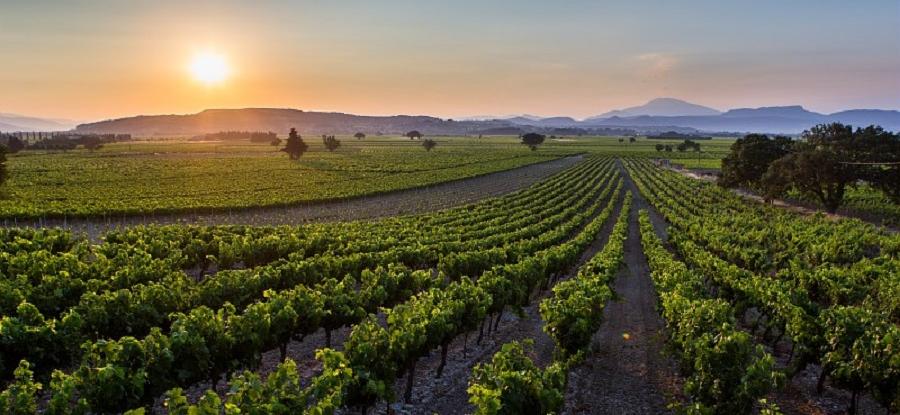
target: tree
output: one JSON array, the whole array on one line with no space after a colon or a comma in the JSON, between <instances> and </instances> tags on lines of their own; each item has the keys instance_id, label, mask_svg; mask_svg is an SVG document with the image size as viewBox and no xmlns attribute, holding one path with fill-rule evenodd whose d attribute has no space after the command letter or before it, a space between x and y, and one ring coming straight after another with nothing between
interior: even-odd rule
<instances>
[{"instance_id":1,"label":"tree","mask_svg":"<svg viewBox=\"0 0 900 415\"><path fill-rule=\"evenodd\" d=\"M322 136L324 145L329 151L333 151L340 147L340 140L337 140L334 135L330 136L324 135Z\"/></svg>"},{"instance_id":2,"label":"tree","mask_svg":"<svg viewBox=\"0 0 900 415\"><path fill-rule=\"evenodd\" d=\"M7 135L5 142L5 146L9 154L13 154L17 153L22 150L27 146L25 144L19 137L11 135ZM2 136L0 136L0 139L2 139Z\"/></svg>"},{"instance_id":3,"label":"tree","mask_svg":"<svg viewBox=\"0 0 900 415\"><path fill-rule=\"evenodd\" d=\"M672 145L668 144L664 146L664 150L667 152L672 152L673 150L673 149Z\"/></svg>"},{"instance_id":4,"label":"tree","mask_svg":"<svg viewBox=\"0 0 900 415\"><path fill-rule=\"evenodd\" d=\"M430 139L425 139L422 144L425 149L430 152L433 148L437 146L437 144L434 140Z\"/></svg>"},{"instance_id":5,"label":"tree","mask_svg":"<svg viewBox=\"0 0 900 415\"><path fill-rule=\"evenodd\" d=\"M663 144L656 144L655 147L656 151L659 152L663 151L665 147Z\"/></svg>"},{"instance_id":6,"label":"tree","mask_svg":"<svg viewBox=\"0 0 900 415\"><path fill-rule=\"evenodd\" d=\"M636 138L632 136L630 137L629 138L629 143L633 143L636 142Z\"/></svg>"},{"instance_id":7,"label":"tree","mask_svg":"<svg viewBox=\"0 0 900 415\"><path fill-rule=\"evenodd\" d=\"M270 145L273 146L277 147L277 146L281 145L282 141L280 138L276 137L271 140Z\"/></svg>"},{"instance_id":8,"label":"tree","mask_svg":"<svg viewBox=\"0 0 900 415\"><path fill-rule=\"evenodd\" d=\"M0 145L0 186L6 181L7 177L6 158L7 149L4 145Z\"/></svg>"},{"instance_id":9,"label":"tree","mask_svg":"<svg viewBox=\"0 0 900 415\"><path fill-rule=\"evenodd\" d=\"M297 160L308 150L308 146L297 132L295 128L291 128L285 147L281 150L287 153L291 160Z\"/></svg>"},{"instance_id":10,"label":"tree","mask_svg":"<svg viewBox=\"0 0 900 415\"><path fill-rule=\"evenodd\" d=\"M818 125L802 133L802 141L793 145L793 152L773 162L765 173L764 180L767 186L763 189L767 198L778 197L791 188L816 198L828 212L834 213L842 203L847 186L854 184L859 177L857 165L847 163L861 156L853 149L858 146L851 126L837 123Z\"/></svg>"},{"instance_id":11,"label":"tree","mask_svg":"<svg viewBox=\"0 0 900 415\"><path fill-rule=\"evenodd\" d=\"M624 143L624 138L619 138L618 141L620 143Z\"/></svg>"},{"instance_id":12,"label":"tree","mask_svg":"<svg viewBox=\"0 0 900 415\"><path fill-rule=\"evenodd\" d=\"M527 133L521 136L522 144L528 145L531 150L533 151L537 149L537 146L543 143L545 139L544 135L536 133Z\"/></svg>"},{"instance_id":13,"label":"tree","mask_svg":"<svg viewBox=\"0 0 900 415\"><path fill-rule=\"evenodd\" d=\"M895 203L900 203L900 134L894 134L885 131L879 126L870 126L865 128L857 129L855 133L855 141L859 147L857 156L852 158L855 162L866 163L858 165L859 177L883 192Z\"/></svg>"},{"instance_id":14,"label":"tree","mask_svg":"<svg viewBox=\"0 0 900 415\"><path fill-rule=\"evenodd\" d=\"M801 141L791 144L789 139L779 136L770 143L765 136L748 136L734 144L731 154L723 160L723 185L739 185L753 182L764 164L769 161L767 169L758 180L758 186L767 200L780 196L789 190L793 189L817 199L828 212L835 212L842 203L847 186L853 186L860 180L869 182L872 186L880 189L894 201L900 199L900 143L900 137L875 126L853 130L852 126L838 123L816 125L802 134Z\"/></svg>"},{"instance_id":15,"label":"tree","mask_svg":"<svg viewBox=\"0 0 900 415\"><path fill-rule=\"evenodd\" d=\"M885 193L893 203L900 204L900 165L895 164L890 166L885 166L880 168L873 166L870 171L867 181L874 187ZM900 162L898 159L895 163Z\"/></svg>"},{"instance_id":16,"label":"tree","mask_svg":"<svg viewBox=\"0 0 900 415\"><path fill-rule=\"evenodd\" d=\"M405 136L411 139L419 139L423 137L422 133L416 130L413 130L406 133Z\"/></svg>"},{"instance_id":17,"label":"tree","mask_svg":"<svg viewBox=\"0 0 900 415\"><path fill-rule=\"evenodd\" d=\"M747 187L758 191L762 190L761 180L769 167L774 161L788 154L793 144L792 140L788 137L778 136L771 138L765 135L755 134L749 134L735 141L730 148L730 152L722 161L721 177L717 180L719 185L728 188Z\"/></svg>"},{"instance_id":18,"label":"tree","mask_svg":"<svg viewBox=\"0 0 900 415\"><path fill-rule=\"evenodd\" d=\"M103 143L100 137L95 135L89 135L82 137L81 142L82 146L86 149L92 152L103 147Z\"/></svg>"},{"instance_id":19,"label":"tree","mask_svg":"<svg viewBox=\"0 0 900 415\"><path fill-rule=\"evenodd\" d=\"M692 149L699 152L700 150L700 144L686 138L682 143L679 143L676 147L679 152L687 151Z\"/></svg>"},{"instance_id":20,"label":"tree","mask_svg":"<svg viewBox=\"0 0 900 415\"><path fill-rule=\"evenodd\" d=\"M790 154L772 163L766 173L763 180L767 187L764 190L767 199L780 196L790 188L794 188L803 193L814 196L825 208L829 213L834 213L842 203L847 186L855 181L853 173L843 165L834 153L813 149Z\"/></svg>"},{"instance_id":21,"label":"tree","mask_svg":"<svg viewBox=\"0 0 900 415\"><path fill-rule=\"evenodd\" d=\"M359 140L364 139L366 136L367 135L361 132L358 132L353 136Z\"/></svg>"}]
</instances>

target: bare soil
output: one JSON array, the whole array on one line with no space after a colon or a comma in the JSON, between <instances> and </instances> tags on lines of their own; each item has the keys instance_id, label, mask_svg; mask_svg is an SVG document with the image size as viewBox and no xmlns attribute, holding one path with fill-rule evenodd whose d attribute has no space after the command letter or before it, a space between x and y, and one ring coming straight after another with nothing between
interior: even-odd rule
<instances>
[{"instance_id":1,"label":"bare soil","mask_svg":"<svg viewBox=\"0 0 900 415\"><path fill-rule=\"evenodd\" d=\"M640 242L638 219L638 210L648 206L620 164L619 168L626 180L626 189L631 190L634 198L624 250L625 266L620 270L613 287L617 298L606 305L603 324L593 338L593 342L583 364L575 368L570 374L566 396L564 414L651 414L672 413L666 406L674 400L679 400L682 385L674 360L665 354L665 325L656 308L658 300L651 280L649 267Z\"/></svg>"}]
</instances>

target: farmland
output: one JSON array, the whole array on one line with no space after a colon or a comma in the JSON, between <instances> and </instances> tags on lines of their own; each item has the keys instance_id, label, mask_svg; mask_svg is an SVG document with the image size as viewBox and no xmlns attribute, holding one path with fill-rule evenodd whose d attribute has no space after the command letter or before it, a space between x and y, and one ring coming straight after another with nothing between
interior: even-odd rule
<instances>
[{"instance_id":1,"label":"farmland","mask_svg":"<svg viewBox=\"0 0 900 415\"><path fill-rule=\"evenodd\" d=\"M0 171L0 415L900 415L900 106L899 1L514 1L78 1L0 2Z\"/></svg>"},{"instance_id":2,"label":"farmland","mask_svg":"<svg viewBox=\"0 0 900 415\"><path fill-rule=\"evenodd\" d=\"M312 149L298 162L291 162L275 147L265 144L238 144L226 142L148 141L109 144L94 152L80 149L68 152L28 152L12 156L10 162L11 177L0 201L0 217L15 218L139 214L200 211L221 211L259 206L275 206L337 199L430 185L550 160L578 152L565 146L535 154L512 140L495 140L491 142L459 145L450 139L438 141L438 147L432 152L422 151L421 143L399 138L370 138L362 142L344 136L342 148L334 152L325 151L318 139L308 139Z\"/></svg>"},{"instance_id":3,"label":"farmland","mask_svg":"<svg viewBox=\"0 0 900 415\"><path fill-rule=\"evenodd\" d=\"M65 214L100 223L115 215L139 218L89 237L78 230L36 227L0 229L0 407L21 413L310 413L383 412L423 413L612 413L639 406L644 413L668 413L676 406L690 413L837 413L833 408L880 414L898 403L900 237L885 228L858 220L809 216L751 201L723 188L657 166L651 159L665 157L678 164L716 164L727 154L733 139L704 140L702 152L657 152L658 140L585 137L547 141L534 152L511 138L439 138L433 152L408 139L382 137L359 142L346 138L334 153L316 146L293 163L267 146L179 141L117 143L93 152L28 152L12 157L13 176L6 222ZM383 208L387 196L422 186L425 197L436 197L451 185L469 189L473 196L400 211ZM314 216L308 208L333 209L350 196L355 210L386 209L385 215ZM283 209L277 220L246 221L250 216L198 216L200 212L232 209L253 214ZM57 182L57 205L40 202L51 192L23 184ZM525 182L511 179L535 166L549 167Z\"/></svg>"}]
</instances>

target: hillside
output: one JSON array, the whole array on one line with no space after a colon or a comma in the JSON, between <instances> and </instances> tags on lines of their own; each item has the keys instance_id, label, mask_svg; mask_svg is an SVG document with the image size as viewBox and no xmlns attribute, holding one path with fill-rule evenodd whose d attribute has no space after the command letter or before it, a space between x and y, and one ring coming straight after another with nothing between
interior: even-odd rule
<instances>
[{"instance_id":1,"label":"hillside","mask_svg":"<svg viewBox=\"0 0 900 415\"><path fill-rule=\"evenodd\" d=\"M454 121L426 116L363 116L340 113L311 112L294 109L256 108L244 109L209 109L196 114L176 115L137 116L78 125L75 131L98 133L130 133L136 135L190 135L234 130L247 131L273 131L284 134L292 127L303 133L319 133L352 134L358 131L362 131L368 134L401 134L411 130L418 130L426 134L459 134L474 133L482 129L509 126L509 122L497 121Z\"/></svg>"},{"instance_id":2,"label":"hillside","mask_svg":"<svg viewBox=\"0 0 900 415\"><path fill-rule=\"evenodd\" d=\"M797 134L819 123L834 122L848 123L855 126L879 125L891 131L900 131L900 112L892 110L849 110L831 114L823 114L809 111L800 106L782 106L778 107L740 108L714 115L688 115L666 116L659 115L613 116L605 118L591 118L581 121L562 116L545 118L515 117L506 119L453 121L429 116L365 116L341 113L313 112L291 109L259 108L206 110L196 114L137 116L78 125L75 131L86 133L128 133L140 136L165 135L193 135L231 130L246 131L272 131L283 134L293 127L303 134L351 134L360 131L370 134L402 134L412 130L417 130L427 135L450 135L514 133L537 131L549 134L617 134L614 130L628 130L624 133L652 134L668 131L716 133L721 132L749 132Z\"/></svg>"},{"instance_id":3,"label":"hillside","mask_svg":"<svg viewBox=\"0 0 900 415\"><path fill-rule=\"evenodd\" d=\"M9 132L54 131L63 131L72 128L75 123L68 120L50 119L41 118L16 114L0 113L0 131Z\"/></svg>"}]
</instances>

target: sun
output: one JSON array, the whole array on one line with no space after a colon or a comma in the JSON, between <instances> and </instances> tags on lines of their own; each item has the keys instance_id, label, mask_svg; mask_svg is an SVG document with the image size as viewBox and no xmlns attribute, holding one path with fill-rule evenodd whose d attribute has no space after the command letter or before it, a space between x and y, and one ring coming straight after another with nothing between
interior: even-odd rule
<instances>
[{"instance_id":1,"label":"sun","mask_svg":"<svg viewBox=\"0 0 900 415\"><path fill-rule=\"evenodd\" d=\"M204 52L194 56L190 62L189 69L194 79L207 85L215 85L220 83L227 79L230 74L230 69L225 57L219 54L211 52Z\"/></svg>"}]
</instances>

